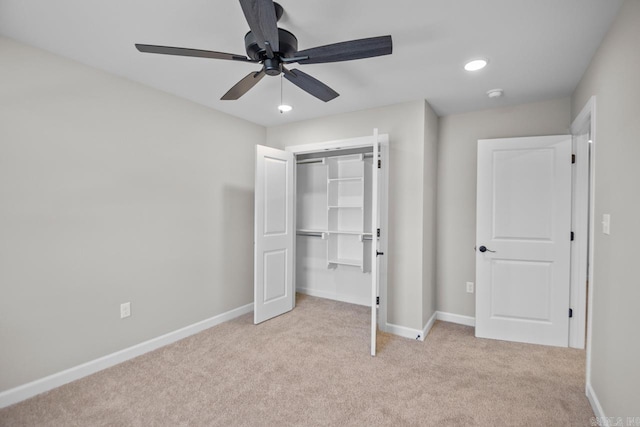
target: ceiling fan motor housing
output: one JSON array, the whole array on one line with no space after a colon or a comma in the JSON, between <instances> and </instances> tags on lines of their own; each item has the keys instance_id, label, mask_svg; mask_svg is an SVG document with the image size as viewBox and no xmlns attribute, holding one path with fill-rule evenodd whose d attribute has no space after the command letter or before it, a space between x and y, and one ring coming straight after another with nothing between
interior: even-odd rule
<instances>
[{"instance_id":1,"label":"ceiling fan motor housing","mask_svg":"<svg viewBox=\"0 0 640 427\"><path fill-rule=\"evenodd\" d=\"M281 71L280 61L275 58L280 57L293 57L298 49L298 41L294 34L284 29L278 28L279 45L279 49L276 53L276 57L268 60L266 50L259 46L255 37L250 30L245 36L245 46L248 58L258 61L264 61L265 70L268 75L279 75Z\"/></svg>"}]
</instances>

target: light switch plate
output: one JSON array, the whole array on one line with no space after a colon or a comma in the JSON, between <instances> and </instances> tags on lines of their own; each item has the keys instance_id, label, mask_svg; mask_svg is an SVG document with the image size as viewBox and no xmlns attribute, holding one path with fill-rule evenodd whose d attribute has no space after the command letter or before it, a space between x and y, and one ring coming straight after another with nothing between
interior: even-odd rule
<instances>
[{"instance_id":1,"label":"light switch plate","mask_svg":"<svg viewBox=\"0 0 640 427\"><path fill-rule=\"evenodd\" d=\"M125 318L130 316L131 314L130 302L127 302L120 305L120 311L121 319Z\"/></svg>"},{"instance_id":2,"label":"light switch plate","mask_svg":"<svg viewBox=\"0 0 640 427\"><path fill-rule=\"evenodd\" d=\"M610 235L610 214L603 214L602 219L602 232L607 235Z\"/></svg>"}]
</instances>

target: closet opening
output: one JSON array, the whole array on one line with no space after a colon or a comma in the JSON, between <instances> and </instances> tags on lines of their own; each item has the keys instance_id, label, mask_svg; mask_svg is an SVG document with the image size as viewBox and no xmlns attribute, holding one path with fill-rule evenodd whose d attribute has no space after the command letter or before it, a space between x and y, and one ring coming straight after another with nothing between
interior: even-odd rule
<instances>
[{"instance_id":1,"label":"closet opening","mask_svg":"<svg viewBox=\"0 0 640 427\"><path fill-rule=\"evenodd\" d=\"M295 308L295 292L371 307L371 354L375 355L377 329L386 330L387 239L388 137L374 132L373 136L324 143L286 147L285 151L258 146L256 174L256 235L255 324ZM277 240L276 235L282 241L274 246L268 242ZM283 238L291 231L290 244ZM281 213L285 219L280 222L277 218Z\"/></svg>"},{"instance_id":2,"label":"closet opening","mask_svg":"<svg viewBox=\"0 0 640 427\"><path fill-rule=\"evenodd\" d=\"M371 213L371 179L373 160L372 148L368 147L351 154L329 153L320 158L303 155L297 157L296 176L296 292L367 306L371 304L371 258L365 255L371 253L372 236Z\"/></svg>"}]
</instances>

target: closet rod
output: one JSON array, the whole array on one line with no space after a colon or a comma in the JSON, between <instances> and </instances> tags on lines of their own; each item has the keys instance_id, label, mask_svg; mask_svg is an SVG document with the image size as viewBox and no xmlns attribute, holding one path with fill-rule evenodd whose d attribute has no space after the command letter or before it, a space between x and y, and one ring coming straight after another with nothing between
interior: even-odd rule
<instances>
[{"instance_id":1,"label":"closet rod","mask_svg":"<svg viewBox=\"0 0 640 427\"><path fill-rule=\"evenodd\" d=\"M315 158L313 159L307 159L299 160L295 163L300 164L308 164L319 163L323 163L323 158ZM373 157L373 153L363 153L364 157ZM330 157L340 157L338 156L327 156L327 158Z\"/></svg>"},{"instance_id":2,"label":"closet rod","mask_svg":"<svg viewBox=\"0 0 640 427\"><path fill-rule=\"evenodd\" d=\"M298 231L296 234L296 235L301 236L318 237L322 237L323 233L321 232L314 232Z\"/></svg>"}]
</instances>

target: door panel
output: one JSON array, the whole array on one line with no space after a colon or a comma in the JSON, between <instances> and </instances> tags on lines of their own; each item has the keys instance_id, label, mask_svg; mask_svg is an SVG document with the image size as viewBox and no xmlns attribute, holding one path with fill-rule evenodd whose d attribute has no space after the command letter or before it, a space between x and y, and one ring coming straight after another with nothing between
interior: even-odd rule
<instances>
[{"instance_id":1,"label":"door panel","mask_svg":"<svg viewBox=\"0 0 640 427\"><path fill-rule=\"evenodd\" d=\"M491 302L491 318L531 320L549 322L550 320L552 272L550 262L543 262L512 260L492 260Z\"/></svg>"},{"instance_id":2,"label":"door panel","mask_svg":"<svg viewBox=\"0 0 640 427\"><path fill-rule=\"evenodd\" d=\"M536 150L526 149L495 150L493 154L494 178L494 206L493 239L521 239L532 240L536 239L547 240L551 238L553 218L553 208L554 149L540 149ZM517 180L512 179L517 176Z\"/></svg>"},{"instance_id":3,"label":"door panel","mask_svg":"<svg viewBox=\"0 0 640 427\"><path fill-rule=\"evenodd\" d=\"M254 265L254 323L258 323L292 310L295 296L293 285L294 220L294 157L292 153L258 145L256 151L255 219Z\"/></svg>"},{"instance_id":4,"label":"door panel","mask_svg":"<svg viewBox=\"0 0 640 427\"><path fill-rule=\"evenodd\" d=\"M286 234L287 218L287 200L286 193L288 189L287 180L287 161L285 160L264 156L264 194L269 196L264 198L264 234L269 235Z\"/></svg>"},{"instance_id":5,"label":"door panel","mask_svg":"<svg viewBox=\"0 0 640 427\"><path fill-rule=\"evenodd\" d=\"M279 298L286 297L287 295L286 283L287 279L287 249L282 250L277 250L264 253L264 278L263 282L264 296L264 301L265 303L273 301Z\"/></svg>"},{"instance_id":6,"label":"door panel","mask_svg":"<svg viewBox=\"0 0 640 427\"><path fill-rule=\"evenodd\" d=\"M571 136L560 136L479 140L478 146L477 239L477 247L485 246L488 250L476 254L476 336L481 337L559 346L568 346L571 189Z\"/></svg>"}]
</instances>

